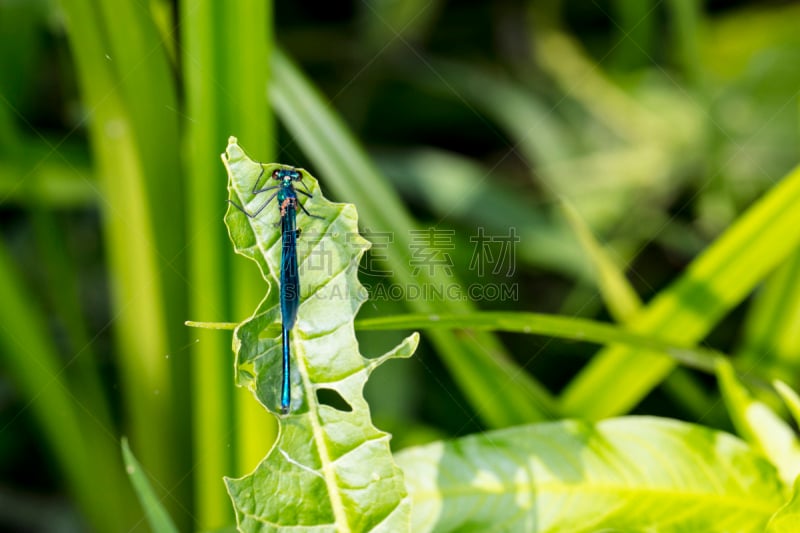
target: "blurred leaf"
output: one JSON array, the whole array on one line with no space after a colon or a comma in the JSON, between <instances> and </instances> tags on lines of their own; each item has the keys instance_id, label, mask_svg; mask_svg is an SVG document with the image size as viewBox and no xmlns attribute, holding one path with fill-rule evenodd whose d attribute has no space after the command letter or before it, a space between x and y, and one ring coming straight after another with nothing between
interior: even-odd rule
<instances>
[{"instance_id":1,"label":"blurred leaf","mask_svg":"<svg viewBox=\"0 0 800 533\"><path fill-rule=\"evenodd\" d=\"M708 333L721 317L739 303L765 276L791 253L800 240L800 234L796 230L800 222L800 211L796 207L800 201L800 167L791 173L745 213L728 230L691 264L679 279L656 296L631 324L632 331L682 343L695 343ZM613 347L601 351L593 360L567 387L563 396L563 408L569 413L594 419L626 411L638 402L672 370L675 361L657 355L620 347ZM616 394L606 394L613 389Z\"/></svg>"},{"instance_id":2,"label":"blurred leaf","mask_svg":"<svg viewBox=\"0 0 800 533\"><path fill-rule=\"evenodd\" d=\"M662 69L642 77L638 83L625 88L606 74L581 46L576 38L546 25L540 25L533 14L537 31L532 32L532 50L539 66L558 86L562 96L553 106L552 112L574 105L580 106L579 112L574 113L570 129L573 137L583 140L586 146L564 158L544 164L548 160L539 158L530 161L543 168L537 174L551 175L545 181L561 196L569 199L592 228L601 232L631 217L646 217L665 196L674 195L686 180L688 171L694 171L697 164L705 158L706 117L697 108L692 96L675 89L675 80Z\"/></svg>"},{"instance_id":3,"label":"blurred leaf","mask_svg":"<svg viewBox=\"0 0 800 533\"><path fill-rule=\"evenodd\" d=\"M301 169L309 193L314 196L303 202L304 208L325 220L301 218L302 238L298 241L297 258L300 269L302 299L292 333L291 407L289 413L280 417L281 429L277 443L253 473L238 479L225 478L242 532L280 527L291 528L325 527L341 531L399 531L407 529L409 508L401 473L391 458L388 435L372 426L368 406L361 393L371 370L390 358L411 356L418 343L416 333L379 359L365 359L359 353L352 322L363 300L363 288L357 280L357 264L370 244L358 234L357 215L353 204L333 204L322 196L316 180ZM277 202L255 219L230 206L225 219L237 253L256 261L269 287L267 295L251 318L239 325L233 334L238 384L250 389L265 408L278 415L282 371L279 288L282 248L280 231L275 227L281 216ZM278 164L263 165L250 161L232 137L223 159L228 170L230 199L254 213L266 199L250 192L259 178L268 179ZM337 398L331 406L322 399L326 394Z\"/></svg>"},{"instance_id":4,"label":"blurred leaf","mask_svg":"<svg viewBox=\"0 0 800 533\"><path fill-rule=\"evenodd\" d=\"M362 24L364 29L360 44L366 49L361 52L366 57L371 57L375 54L382 54L395 48L404 48L418 45L418 41L430 30L441 10L443 2L439 0L408 0L401 2L390 0L368 0L357 4L361 11Z\"/></svg>"},{"instance_id":5,"label":"blurred leaf","mask_svg":"<svg viewBox=\"0 0 800 533\"><path fill-rule=\"evenodd\" d=\"M52 209L72 209L90 207L96 205L100 199L100 192L89 164L88 151L75 143L65 142L58 143L58 149L54 148L56 141L52 139L30 139L19 135L18 131L13 131L15 138L14 145L10 153L0 159L0 196L6 205L20 205L25 206L42 205Z\"/></svg>"},{"instance_id":6,"label":"blurred leaf","mask_svg":"<svg viewBox=\"0 0 800 533\"><path fill-rule=\"evenodd\" d=\"M766 533L794 533L800 520L800 480L795 481L791 499L780 509L773 516L767 525Z\"/></svg>"},{"instance_id":7,"label":"blurred leaf","mask_svg":"<svg viewBox=\"0 0 800 533\"><path fill-rule=\"evenodd\" d=\"M433 60L427 69L410 72L407 76L426 89L435 91L463 105L484 121L494 135L494 123L511 138L505 149L506 157L516 154L524 157L531 172L544 186L544 193L551 198L567 197L594 228L608 229L643 204L652 210L652 203L681 186L687 165L691 169L699 152L697 147L702 128L697 111L667 86L668 80L643 85L642 95L629 94L606 78L572 40L552 30L534 31L541 39L532 48L541 55L540 66L563 88L564 97L547 99L539 79L529 85L521 83L496 70L453 61ZM675 114L668 117L659 111L666 106ZM577 117L574 124L569 123L570 109Z\"/></svg>"},{"instance_id":8,"label":"blurred leaf","mask_svg":"<svg viewBox=\"0 0 800 533\"><path fill-rule=\"evenodd\" d=\"M559 183L551 172L558 164L576 153L578 147L576 141L553 110L552 106L539 95L498 72L468 64L444 60L437 60L430 63L426 69L414 73L414 82L458 101L471 109L473 105L485 112L517 141L509 147L522 152L530 164L541 168L544 182L556 193L564 193L563 187L568 187L569 183ZM487 128L492 128L492 124L487 123Z\"/></svg>"},{"instance_id":9,"label":"blurred leaf","mask_svg":"<svg viewBox=\"0 0 800 533\"><path fill-rule=\"evenodd\" d=\"M785 403L796 424L800 424L800 396L789 386L777 379L773 384L773 385Z\"/></svg>"},{"instance_id":10,"label":"blurred leaf","mask_svg":"<svg viewBox=\"0 0 800 533\"><path fill-rule=\"evenodd\" d=\"M122 452L127 472L134 487L140 503L145 511L148 521L153 532L158 533L169 533L178 531L168 514L155 494L148 480L146 475L130 449L127 438L123 437L121 441Z\"/></svg>"},{"instance_id":11,"label":"blurred leaf","mask_svg":"<svg viewBox=\"0 0 800 533\"><path fill-rule=\"evenodd\" d=\"M518 247L517 257L530 265L564 274L570 277L583 278L587 275L585 264L575 243L560 220L547 216L544 206L531 205L533 200L497 185L499 180L495 173L469 158L440 150L421 148L409 152L377 154L376 161L383 172L404 195L425 204L440 219L439 223L455 219L465 224L481 226L496 232L506 232L513 227L525 245Z\"/></svg>"},{"instance_id":12,"label":"blurred leaf","mask_svg":"<svg viewBox=\"0 0 800 533\"><path fill-rule=\"evenodd\" d=\"M566 531L575 532L603 531L716 532L759 532L784 500L783 487L773 467L744 443L728 434L673 420L647 417L627 417L595 423L568 421L511 428L405 450L395 456L403 469L412 503L412 532L487 531L502 525L502 530L536 532Z\"/></svg>"},{"instance_id":13,"label":"blurred leaf","mask_svg":"<svg viewBox=\"0 0 800 533\"><path fill-rule=\"evenodd\" d=\"M800 14L800 7L796 4L760 5L731 10L721 16L709 21L703 41L701 56L704 68L724 82L732 82L764 65L762 57L772 55L775 49L798 49L800 45L800 35L797 31L796 21ZM772 65L777 68L789 67L789 65ZM782 82L790 82L791 78ZM800 75L795 72L794 76Z\"/></svg>"},{"instance_id":14,"label":"blurred leaf","mask_svg":"<svg viewBox=\"0 0 800 533\"><path fill-rule=\"evenodd\" d=\"M714 128L718 129L719 145L716 149L727 188L739 205L747 204L800 159L800 130L797 126L797 114L788 111L797 101L797 88L800 84L800 70L794 67L800 62L800 34L796 31L800 8L797 3L768 3L751 2L739 9L726 10L722 15L705 21L699 57L703 71L711 81L714 93L713 112Z\"/></svg>"},{"instance_id":15,"label":"blurred leaf","mask_svg":"<svg viewBox=\"0 0 800 533\"><path fill-rule=\"evenodd\" d=\"M722 395L738 433L766 456L776 466L786 486L791 486L800 472L800 444L792 428L787 424L765 404L755 400L743 385L737 379L730 364L720 359L717 371Z\"/></svg>"}]
</instances>

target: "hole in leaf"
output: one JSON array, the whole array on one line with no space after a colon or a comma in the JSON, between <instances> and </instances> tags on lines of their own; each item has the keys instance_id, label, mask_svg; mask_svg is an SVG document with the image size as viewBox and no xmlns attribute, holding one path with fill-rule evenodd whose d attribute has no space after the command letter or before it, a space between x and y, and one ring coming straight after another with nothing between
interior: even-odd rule
<instances>
[{"instance_id":1,"label":"hole in leaf","mask_svg":"<svg viewBox=\"0 0 800 533\"><path fill-rule=\"evenodd\" d=\"M321 404L326 405L342 412L352 412L352 407L335 389L321 388L316 391L318 402Z\"/></svg>"}]
</instances>

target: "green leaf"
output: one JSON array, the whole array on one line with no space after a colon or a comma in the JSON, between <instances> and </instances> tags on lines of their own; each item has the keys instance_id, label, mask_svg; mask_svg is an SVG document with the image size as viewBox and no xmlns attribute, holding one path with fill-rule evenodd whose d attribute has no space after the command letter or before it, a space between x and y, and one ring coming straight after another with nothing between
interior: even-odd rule
<instances>
[{"instance_id":1,"label":"green leaf","mask_svg":"<svg viewBox=\"0 0 800 533\"><path fill-rule=\"evenodd\" d=\"M797 530L797 526L800 521L800 480L795 482L792 497L770 520L767 526L766 533L795 533Z\"/></svg>"},{"instance_id":2,"label":"green leaf","mask_svg":"<svg viewBox=\"0 0 800 533\"><path fill-rule=\"evenodd\" d=\"M241 531L263 531L294 527L316 527L326 531L400 531L408 528L409 506L400 469L394 464L389 447L389 435L376 429L371 423L368 405L362 395L369 373L388 358L411 356L418 342L418 334L411 335L397 347L379 358L367 359L360 355L352 324L362 302L364 290L356 278L359 260L370 244L358 234L355 206L331 203L322 196L316 180L302 169L305 186L313 197L302 200L304 207L322 220L298 214L298 226L302 231L297 250L301 282L301 303L292 333L291 412L280 417L280 436L270 452L253 473L237 479L225 478ZM237 252L256 261L270 289L254 314L234 330L237 383L250 389L262 405L277 415L281 376L280 313L278 291L281 248L278 207L270 204L255 219L230 206L224 219ZM262 165L249 159L232 137L222 158L228 170L230 198L253 213L265 202L265 195L253 196L250 191L262 172L267 178L278 165ZM322 402L319 395L337 398L329 405Z\"/></svg>"},{"instance_id":3,"label":"green leaf","mask_svg":"<svg viewBox=\"0 0 800 533\"><path fill-rule=\"evenodd\" d=\"M755 399L736 377L731 366L727 361L719 360L717 373L723 398L726 404L732 420L739 434L761 451L778 469L783 480L789 487L800 473L800 444L792 428L765 404Z\"/></svg>"},{"instance_id":4,"label":"green leaf","mask_svg":"<svg viewBox=\"0 0 800 533\"><path fill-rule=\"evenodd\" d=\"M169 533L178 531L168 514L157 497L144 472L130 449L127 438L123 437L121 443L123 458L126 469L139 500L147 516L148 522L152 530L157 533Z\"/></svg>"},{"instance_id":5,"label":"green leaf","mask_svg":"<svg viewBox=\"0 0 800 533\"><path fill-rule=\"evenodd\" d=\"M776 509L784 503L782 485L772 465L738 439L728 434L673 420L650 417L628 417L598 422L566 421L517 427L470 436L446 443L441 442L402 451L395 457L403 469L412 503L412 532L526 531L531 532L657 531L661 533L693 531L714 532L721 531L760 532Z\"/></svg>"}]
</instances>

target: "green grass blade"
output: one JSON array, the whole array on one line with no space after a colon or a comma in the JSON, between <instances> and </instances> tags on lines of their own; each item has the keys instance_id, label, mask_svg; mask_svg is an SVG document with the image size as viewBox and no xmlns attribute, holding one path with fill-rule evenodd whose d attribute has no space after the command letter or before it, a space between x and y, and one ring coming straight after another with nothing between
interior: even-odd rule
<instances>
[{"instance_id":1,"label":"green grass blade","mask_svg":"<svg viewBox=\"0 0 800 533\"><path fill-rule=\"evenodd\" d=\"M392 271L394 282L402 287L423 286L460 287L458 280L438 272L431 276L423 269L414 276L411 271L410 234L417 226L398 198L341 121L291 62L277 50L272 59L274 79L269 95L276 112L316 167L326 176L326 184L338 196L355 202L366 227L376 232L389 232L395 240L385 251L388 265ZM455 379L479 416L490 425L497 427L539 420L555 416L555 406L548 391L529 376L505 354L497 339L488 334L480 333L469 339L458 339L449 332L438 331L430 333L430 339ZM471 302L449 300L441 302L429 302L415 298L407 303L415 312L466 312L473 309Z\"/></svg>"},{"instance_id":2,"label":"green grass blade","mask_svg":"<svg viewBox=\"0 0 800 533\"><path fill-rule=\"evenodd\" d=\"M703 83L703 66L701 62L702 55L700 45L702 39L703 21L703 5L691 0L668 0L665 4L671 18L671 29L676 51L676 57L682 66L685 73L694 84Z\"/></svg>"},{"instance_id":3,"label":"green grass blade","mask_svg":"<svg viewBox=\"0 0 800 533\"><path fill-rule=\"evenodd\" d=\"M8 292L6 302L17 320L24 319L31 323L28 328L13 328L6 333L11 335L11 342L1 343L8 347L16 341L18 348L9 348L9 359L25 345L38 352L37 356L23 359L33 372L59 368L52 385L68 388L68 401L82 408L68 414L64 422L77 421L83 442L68 454L58 445L55 454L57 462L68 461L76 465L60 464L79 504L84 507L87 495L77 492L87 490L69 478L77 464L89 457L97 470L92 479L93 490L105 496L97 499L98 509L85 509L90 520L104 519L106 526L124 527L133 523L133 508L127 504L129 495L116 451L110 410L97 367L97 360L88 335L78 291L78 279L69 256L66 236L58 225L63 221L52 210L54 204L60 207L62 198L48 195L44 183L51 183L53 167L43 169L37 157L47 159L53 148L46 141L30 142L19 132L8 106L0 106L0 150L11 157L4 158L11 170L10 184L22 204L27 206L35 240L37 267L45 273L42 286L23 295L25 280L10 269L2 269L8 281L18 286L17 293ZM72 165L72 150L58 150L64 161L59 161L62 171L71 182L81 181L84 188L92 190L87 200L97 194ZM11 377L23 384L19 389L30 403L41 403L58 397L53 395L42 398L37 394L31 396L31 378L22 377L27 373L17 366ZM54 336L61 327L66 335L61 338L62 354L56 353L57 347L45 340L31 342L30 335L34 330L44 328L50 322L50 328L38 334ZM37 410L34 417L40 425L40 430L49 438L58 438L50 423ZM44 407L54 412L62 412L64 402ZM47 303L41 309L33 302L43 295ZM26 298L29 302L19 309L19 298ZM0 94L0 100L7 104L6 95ZM76 445L68 440L62 446Z\"/></svg>"},{"instance_id":4,"label":"green grass blade","mask_svg":"<svg viewBox=\"0 0 800 533\"><path fill-rule=\"evenodd\" d=\"M432 531L480 531L493 530L537 532L570 531L657 531L661 533L680 533L688 531L718 531L761 532L773 513L784 503L784 488L772 466L760 454L735 437L700 426L672 420L649 417L626 417L594 423L567 421L510 428L404 450L395 456L403 469L412 502L412 532L421 533Z\"/></svg>"},{"instance_id":5,"label":"green grass blade","mask_svg":"<svg viewBox=\"0 0 800 533\"><path fill-rule=\"evenodd\" d=\"M258 302L262 281L249 263L231 251L224 225L220 223L226 209L225 179L217 156L231 134L236 133L265 157L272 157L274 140L273 121L266 98L266 89L270 74L268 48L272 42L271 2L252 0L230 3L202 0L181 3L182 64L187 98L187 114L193 119L187 123L187 164L189 172L187 225L191 232L187 250L190 284L195 288L190 295L190 315L208 320L242 320ZM212 331L197 331L193 354L192 389L194 424L193 448L197 457L195 492L196 518L202 528L216 528L232 522L233 518L221 478L235 470L239 475L254 467L276 436L275 421L234 388L232 359L222 356L231 350L226 336Z\"/></svg>"},{"instance_id":6,"label":"green grass blade","mask_svg":"<svg viewBox=\"0 0 800 533\"><path fill-rule=\"evenodd\" d=\"M795 423L796 424L800 424L800 397L795 390L785 383L779 380L775 380L773 385L785 403Z\"/></svg>"},{"instance_id":7,"label":"green grass blade","mask_svg":"<svg viewBox=\"0 0 800 533\"><path fill-rule=\"evenodd\" d=\"M125 366L142 366L133 374L124 392L128 404L143 403L143 396L157 396L160 400L147 409L158 409L164 430L155 435L150 430L154 421L137 418L129 429L131 439L147 468L158 476L173 496L170 509L188 526L187 514L177 515L179 508L173 501L186 501L189 495L189 484L179 482L193 466L188 456L179 450L189 445L191 424L185 414L189 400L188 382L183 378L190 370L190 357L168 357L188 345L187 331L179 325L186 317L187 295L184 257L187 239L183 225L185 198L181 152L181 116L176 73L170 60L167 42L174 39L176 31L162 39L150 4L132 0L91 0L92 8L105 48L92 50L96 64L91 68L104 68L108 71L123 114L109 117L110 122L102 122L106 139L93 138L112 159L109 168L102 166L103 187L112 215L105 220L118 228L111 234L126 266L112 264L113 276L123 286L124 295L116 304L123 308L133 297L142 302L126 310L116 322L123 323L133 337L137 329L151 321L150 332L138 331L137 343L142 344L142 337L153 334L151 346L131 346ZM130 131L130 147L118 151L108 130L117 125ZM132 175L123 178L118 167L126 164ZM135 158L135 162L126 162L125 157ZM118 215L126 218L121 220L112 219ZM96 82L91 78L84 85Z\"/></svg>"},{"instance_id":8,"label":"green grass blade","mask_svg":"<svg viewBox=\"0 0 800 533\"><path fill-rule=\"evenodd\" d=\"M785 380L796 386L800 384L797 376L800 369L800 283L796 283L800 276L800 253L796 252L771 275L755 299L753 305L749 308L744 339L738 356L742 362L764 368L768 368L772 375Z\"/></svg>"},{"instance_id":9,"label":"green grass blade","mask_svg":"<svg viewBox=\"0 0 800 533\"><path fill-rule=\"evenodd\" d=\"M363 288L357 280L357 264L370 244L358 234L357 215L353 204L334 204L322 197L317 180L302 170L306 188L313 197L301 200L305 209L322 219L313 219L298 212L298 226L302 232L296 251L301 281L301 300L291 338L291 406L288 413L280 416L281 430L276 444L254 472L238 479L225 478L241 531L312 528L334 531L407 531L409 508L400 471L393 461L388 444L389 436L373 426L362 390L371 370L390 358L411 356L420 338L415 333L379 359L366 359L359 354L352 322L363 300ZM231 205L225 218L236 252L255 261L269 286L267 295L253 315L234 330L238 385L248 388L265 408L279 415L281 380L281 314L278 289L282 259L282 238L276 223L280 221L280 207L277 202L253 219ZM228 171L230 199L253 213L265 200L264 195L254 196L250 191L262 174L269 177L278 164L262 165L250 160L232 137L223 158ZM322 401L325 395L336 400Z\"/></svg>"},{"instance_id":10,"label":"green grass blade","mask_svg":"<svg viewBox=\"0 0 800 533\"><path fill-rule=\"evenodd\" d=\"M39 259L47 273L45 289L51 304L66 334L66 351L69 355L62 374L73 402L80 407L76 412L84 439L84 451L96 468L92 481L95 491L107 495L103 504L107 513L117 515L118 524L133 524L133 508L128 504L129 495L116 448L115 429L107 396L103 386L98 357L88 334L79 295L78 279L65 242L66 236L58 226L58 222L52 213L38 206L32 210L32 220L35 231ZM51 407L58 411L62 409L59 405Z\"/></svg>"},{"instance_id":11,"label":"green grass blade","mask_svg":"<svg viewBox=\"0 0 800 533\"><path fill-rule=\"evenodd\" d=\"M269 58L274 44L273 12L272 1L247 0L224 4L224 31L215 35L219 42L215 51L225 50L220 66L222 90L215 91L220 112L217 138L222 141L232 134L239 136L251 147L258 147L258 155L265 160L273 160L277 149L275 121L266 94L271 75ZM277 436L277 427L274 419L256 403L246 391L236 388L234 394L236 445L235 455L236 475L241 475L252 470L265 454ZM261 299L263 288L263 281L250 262L239 256L227 252L230 276L221 281L223 287L227 282L232 297L231 314L225 317L241 320L250 315ZM221 181L216 174L219 162L215 159L214 166L213 195L219 200ZM206 153L211 156L219 151L222 143L217 143ZM215 210L214 221L219 220ZM227 235L224 246L228 248Z\"/></svg>"},{"instance_id":12,"label":"green grass blade","mask_svg":"<svg viewBox=\"0 0 800 533\"><path fill-rule=\"evenodd\" d=\"M232 322L212 322L190 321L186 321L185 324L188 327L203 329L221 330L232 331L238 326L238 323Z\"/></svg>"},{"instance_id":13,"label":"green grass blade","mask_svg":"<svg viewBox=\"0 0 800 533\"><path fill-rule=\"evenodd\" d=\"M765 404L755 399L736 377L730 364L726 361L719 361L717 374L723 398L735 427L740 435L763 453L775 466L786 485L790 487L800 472L800 443L793 429Z\"/></svg>"},{"instance_id":14,"label":"green grass blade","mask_svg":"<svg viewBox=\"0 0 800 533\"><path fill-rule=\"evenodd\" d=\"M614 0L612 16L618 35L618 45L612 49L615 66L627 71L651 66L653 58L656 54L655 48L659 18L659 3L653 0Z\"/></svg>"},{"instance_id":15,"label":"green grass blade","mask_svg":"<svg viewBox=\"0 0 800 533\"><path fill-rule=\"evenodd\" d=\"M561 200L562 211L577 237L593 269L602 298L611 316L624 325L628 325L642 308L642 302L622 270L618 268L609 254L595 238L590 229L575 209L565 198ZM694 379L692 375L677 368L664 383L665 389L677 403L684 405L698 417L709 417L719 414L718 402L706 393L703 386Z\"/></svg>"},{"instance_id":16,"label":"green grass blade","mask_svg":"<svg viewBox=\"0 0 800 533\"><path fill-rule=\"evenodd\" d=\"M224 320L230 317L229 287L226 260L229 253L224 227L218 222L224 211L224 192L216 155L227 134L223 126L225 105L217 84L225 82L225 67L220 64L222 51L228 49L218 40L227 37L225 18L226 5L207 0L181 3L182 51L183 76L186 84L186 112L193 118L187 125L186 139L187 165L191 178L187 184L188 207L187 224L194 236L188 246L188 272L191 285L203 289L193 291L189 299L190 314L208 319ZM193 449L195 460L194 506L197 522L201 529L220 527L232 521L231 511L225 500L225 491L220 479L233 468L234 460L228 438L220 437L233 434L233 372L229 359L223 355L229 348L224 336L212 331L197 331L193 354L192 381Z\"/></svg>"},{"instance_id":17,"label":"green grass blade","mask_svg":"<svg viewBox=\"0 0 800 533\"><path fill-rule=\"evenodd\" d=\"M89 426L80 405L69 392L70 386L63 371L63 365L44 322L44 314L31 305L35 299L23 290L24 283L15 271L4 245L0 244L0 292L3 296L3 303L0 307L0 351L3 368L18 387L42 432L68 487L90 523L99 530L118 530L130 527L130 516L124 508L124 497L128 492L125 486L108 486L109 476L99 476L95 479L85 474L95 468L109 469L121 471L121 465L105 462L108 456L103 449L112 443L104 433L97 442L87 441L88 437L97 438L96 426ZM92 430L84 435L85 428Z\"/></svg>"},{"instance_id":18,"label":"green grass blade","mask_svg":"<svg viewBox=\"0 0 800 533\"><path fill-rule=\"evenodd\" d=\"M127 74L134 76L132 63L141 58L148 44L138 41L150 21L146 14L132 9L133 1L117 8L131 15L124 20L118 18L111 22L103 17L110 14L96 3L88 0L62 0L62 5L85 107L92 111L88 127L97 174L103 195L101 205L104 217L104 235L111 273L111 290L117 311L115 323L116 345L125 406L132 440L148 468L163 486L176 487L186 457L175 444L180 441L182 424L175 414L180 395L170 372L175 368L165 356L170 353L169 317L178 320L180 297L170 302L164 287L164 260L159 251L169 254L180 241L180 235L168 231L157 233L150 200L149 179L158 180L159 175L148 176L160 148L144 140L148 133L141 117L132 118L134 111L153 117L152 108L158 103L150 102L148 109L132 105L133 96L121 78ZM135 39L129 56L118 49L123 46L116 36L112 42L108 35L123 24L132 25L122 33ZM177 140L162 147L168 152L167 159L177 157ZM152 47L145 56L154 62L158 61L158 40ZM164 97L168 103L175 87L163 86ZM106 53L115 55L123 64L117 65L108 59ZM159 116L154 122L164 123L164 132L168 131L167 119ZM174 185L164 184L164 191L174 191ZM159 250L164 242L172 242L169 248ZM151 430L155 427L160 429L155 435Z\"/></svg>"},{"instance_id":19,"label":"green grass blade","mask_svg":"<svg viewBox=\"0 0 800 533\"><path fill-rule=\"evenodd\" d=\"M800 234L796 230L800 222L800 211L796 207L800 201L800 169L795 169L744 214L716 241L690 265L683 276L656 296L631 324L632 331L683 344L697 343L712 328L723 315L739 303L770 271L787 258L800 240ZM672 360L649 353L620 347L613 347L602 351L593 360L568 386L563 395L562 406L567 413L592 418L611 416L628 410L664 379L675 366ZM616 394L606 394L613 389Z\"/></svg>"},{"instance_id":20,"label":"green grass blade","mask_svg":"<svg viewBox=\"0 0 800 533\"><path fill-rule=\"evenodd\" d=\"M564 215L580 243L593 269L595 279L607 308L612 317L617 321L624 324L631 320L640 310L642 303L635 291L622 272L607 252L597 241L589 228L577 211L566 199L562 199L561 208Z\"/></svg>"},{"instance_id":21,"label":"green grass blade","mask_svg":"<svg viewBox=\"0 0 800 533\"><path fill-rule=\"evenodd\" d=\"M130 449L127 438L123 437L121 441L122 454L128 475L141 505L145 512L151 529L155 533L177 533L178 531L162 504L156 495L145 473L133 454Z\"/></svg>"},{"instance_id":22,"label":"green grass blade","mask_svg":"<svg viewBox=\"0 0 800 533\"><path fill-rule=\"evenodd\" d=\"M524 312L475 312L459 314L421 314L403 315L357 320L356 325L358 330L424 329L428 330L445 329L465 329L479 331L499 331L543 335L570 340L603 344L618 344L641 350L656 351L684 364L710 373L714 372L717 359L724 357L720 353L710 350L670 344L652 337L631 332L612 325L585 319Z\"/></svg>"},{"instance_id":23,"label":"green grass blade","mask_svg":"<svg viewBox=\"0 0 800 533\"><path fill-rule=\"evenodd\" d=\"M186 313L186 296L183 258L187 239L182 225L174 222L183 218L184 192L182 179L179 98L177 93L178 85L164 42L155 24L155 17L149 6L135 0L94 0L95 11L107 45L102 58L114 80L113 90L119 95L135 145L144 214L150 229L145 235L147 247L133 252L153 263L156 298L149 303L156 313L162 315L166 324L180 324ZM166 341L173 350L186 345L186 331L178 326L163 328ZM162 357L150 363L164 367L160 371L166 374L172 369L179 375L185 374L190 366L182 359L169 362ZM172 463L182 473L191 466L181 455L162 445L164 461ZM171 388L175 406L184 406L189 391L182 387L183 380L175 380ZM178 443L188 435L188 424L183 422L183 417L175 416L173 442ZM125 194L123 187L112 174L104 185L114 196ZM128 233L139 231L141 227L130 225ZM142 318L125 316L127 320L137 321Z\"/></svg>"}]
</instances>

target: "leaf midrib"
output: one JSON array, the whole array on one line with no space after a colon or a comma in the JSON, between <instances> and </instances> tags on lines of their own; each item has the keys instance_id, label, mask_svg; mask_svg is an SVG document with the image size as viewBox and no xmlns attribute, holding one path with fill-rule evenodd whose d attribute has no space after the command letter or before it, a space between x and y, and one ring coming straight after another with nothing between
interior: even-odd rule
<instances>
[{"instance_id":1,"label":"leaf midrib","mask_svg":"<svg viewBox=\"0 0 800 533\"><path fill-rule=\"evenodd\" d=\"M309 409L308 418L312 427L312 433L321 461L321 470L328 492L332 510L335 518L334 524L337 530L345 533L349 531L347 516L337 483L333 464L319 419L319 404L310 380L306 367L304 354L296 350L294 359L303 382L303 386Z\"/></svg>"}]
</instances>

